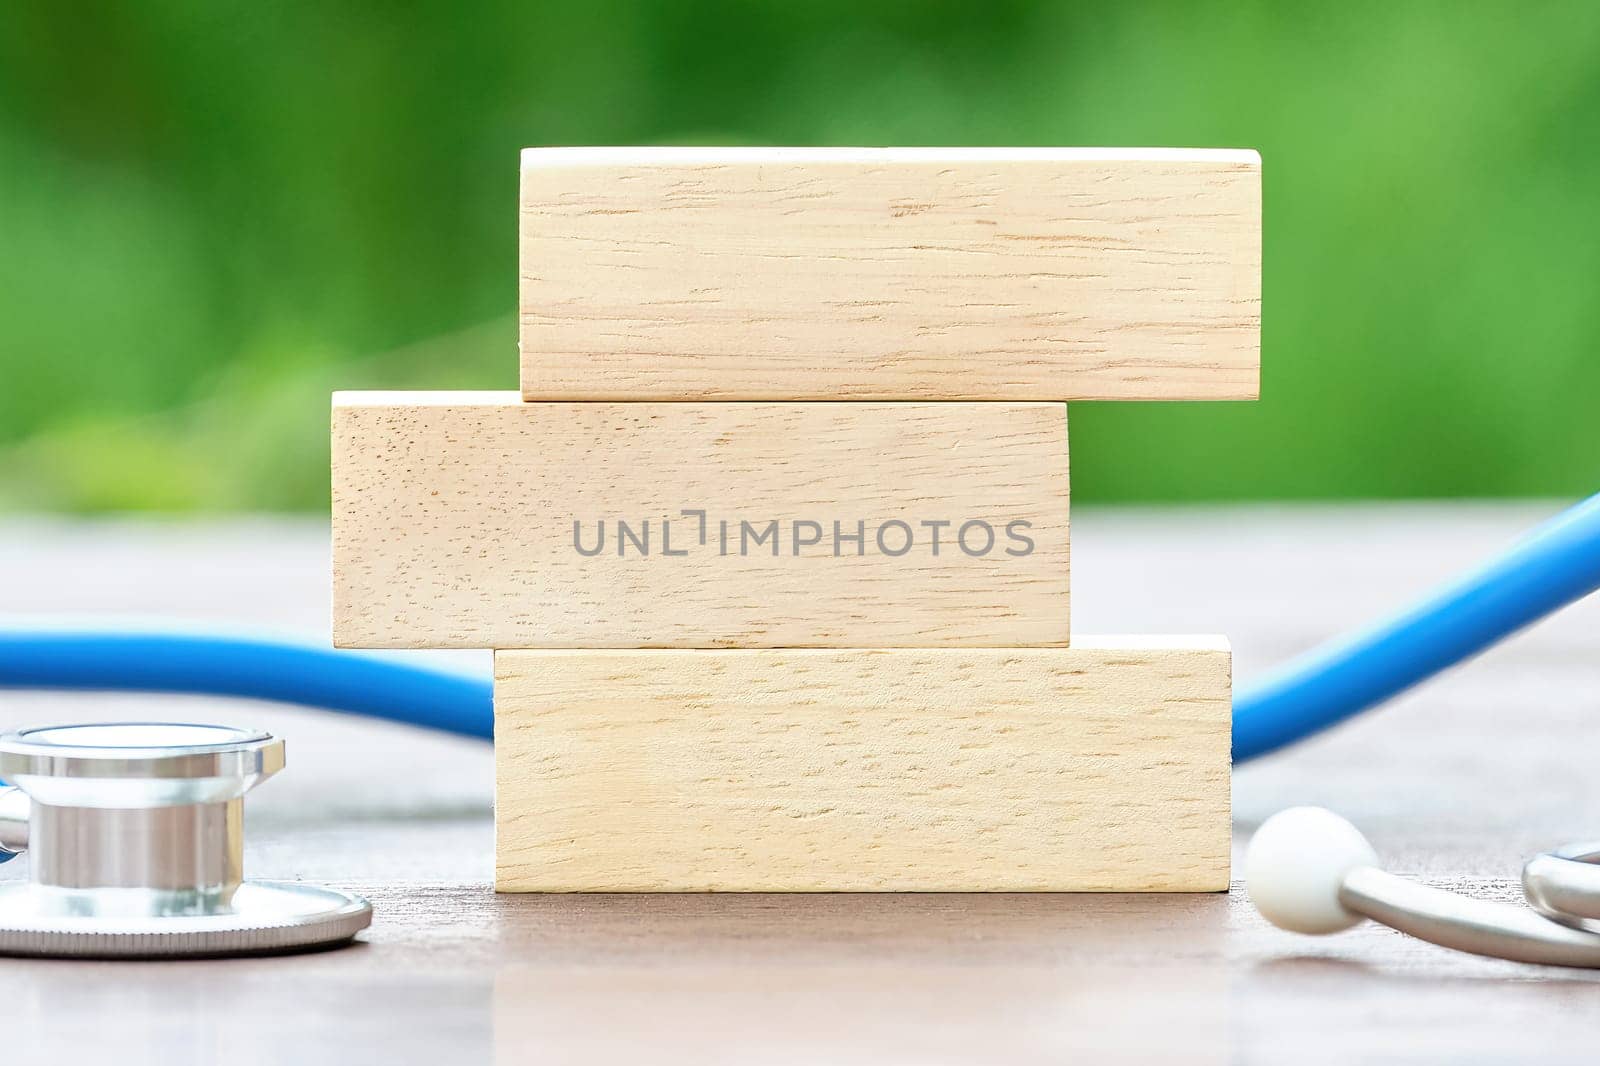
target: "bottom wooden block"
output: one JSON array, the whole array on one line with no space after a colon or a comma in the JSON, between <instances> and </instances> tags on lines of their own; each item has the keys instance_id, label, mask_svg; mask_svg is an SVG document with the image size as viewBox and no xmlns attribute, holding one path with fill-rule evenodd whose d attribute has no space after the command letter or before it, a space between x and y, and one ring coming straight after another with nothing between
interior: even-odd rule
<instances>
[{"instance_id":1,"label":"bottom wooden block","mask_svg":"<svg viewBox=\"0 0 1600 1066\"><path fill-rule=\"evenodd\" d=\"M504 651L496 653L496 888L501 891L1208 891L1227 889L1230 857L1231 654L1222 638L1086 638L1065 649Z\"/></svg>"}]
</instances>

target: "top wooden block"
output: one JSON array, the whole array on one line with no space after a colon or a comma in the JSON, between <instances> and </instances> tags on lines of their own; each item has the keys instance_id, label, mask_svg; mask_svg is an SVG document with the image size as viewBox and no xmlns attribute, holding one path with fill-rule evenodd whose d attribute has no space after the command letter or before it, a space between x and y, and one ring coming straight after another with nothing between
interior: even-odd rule
<instances>
[{"instance_id":1,"label":"top wooden block","mask_svg":"<svg viewBox=\"0 0 1600 1066\"><path fill-rule=\"evenodd\" d=\"M1255 151L1162 149L532 148L523 153L520 237L521 381L528 400L1123 400L1252 399L1258 395L1261 250L1260 161Z\"/></svg>"}]
</instances>

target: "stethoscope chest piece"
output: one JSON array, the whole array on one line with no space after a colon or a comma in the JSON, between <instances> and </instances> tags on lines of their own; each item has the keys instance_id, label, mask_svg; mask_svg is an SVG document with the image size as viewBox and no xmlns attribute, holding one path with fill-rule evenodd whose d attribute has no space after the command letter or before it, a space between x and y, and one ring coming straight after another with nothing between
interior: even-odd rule
<instances>
[{"instance_id":1,"label":"stethoscope chest piece","mask_svg":"<svg viewBox=\"0 0 1600 1066\"><path fill-rule=\"evenodd\" d=\"M161 723L69 725L0 734L0 777L14 787L0 791L0 860L28 851L30 879L0 884L0 955L96 957L203 957L284 952L344 943L371 923L371 906L358 896L316 885L243 880L243 794L284 767L284 742L265 733L220 726Z\"/></svg>"}]
</instances>

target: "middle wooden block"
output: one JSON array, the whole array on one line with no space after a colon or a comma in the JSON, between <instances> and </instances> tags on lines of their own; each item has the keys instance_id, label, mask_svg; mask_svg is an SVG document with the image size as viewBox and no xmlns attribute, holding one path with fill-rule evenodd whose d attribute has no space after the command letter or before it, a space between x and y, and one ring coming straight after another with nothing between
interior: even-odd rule
<instances>
[{"instance_id":1,"label":"middle wooden block","mask_svg":"<svg viewBox=\"0 0 1600 1066\"><path fill-rule=\"evenodd\" d=\"M1053 403L523 403L515 393L338 393L333 404L333 500L334 644L345 647L601 648L1067 646L1069 637L1068 449L1065 405Z\"/></svg>"}]
</instances>

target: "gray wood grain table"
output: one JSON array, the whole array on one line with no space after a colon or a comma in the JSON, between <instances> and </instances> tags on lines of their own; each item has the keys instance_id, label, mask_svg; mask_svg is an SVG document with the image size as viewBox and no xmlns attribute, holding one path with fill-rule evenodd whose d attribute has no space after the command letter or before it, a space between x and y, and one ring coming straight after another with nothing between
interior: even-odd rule
<instances>
[{"instance_id":1,"label":"gray wood grain table","mask_svg":"<svg viewBox=\"0 0 1600 1066\"><path fill-rule=\"evenodd\" d=\"M1600 1033L1600 976L1457 956L1370 925L1331 939L1294 938L1259 921L1242 890L1207 896L496 896L490 891L492 772L488 745L300 709L193 698L0 692L0 725L95 718L160 716L261 724L289 738L289 771L252 796L247 870L254 876L326 880L370 895L376 924L353 949L284 958L176 963L0 961L0 1060L131 1063L708 1061L883 1062L1185 1061L1518 1060L1587 1048ZM1516 898L1519 863L1538 848L1600 832L1600 779L1586 759L1600 730L1600 604L1586 602L1379 712L1235 775L1236 842L1280 806L1316 802L1344 812L1368 832L1392 869L1489 897ZM1326 637L1384 613L1501 547L1555 504L1079 511L1074 517L1074 622L1080 632L1224 632L1232 638L1241 682ZM10 521L0 525L0 623L177 624L327 638L326 526L283 520L205 523ZM487 671L484 654L425 656L442 667Z\"/></svg>"}]
</instances>

